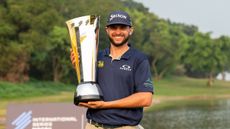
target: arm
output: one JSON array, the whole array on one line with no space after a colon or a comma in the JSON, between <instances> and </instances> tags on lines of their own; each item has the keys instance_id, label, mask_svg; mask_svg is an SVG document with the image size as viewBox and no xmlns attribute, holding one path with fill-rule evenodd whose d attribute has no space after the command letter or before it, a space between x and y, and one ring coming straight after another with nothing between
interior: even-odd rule
<instances>
[{"instance_id":1,"label":"arm","mask_svg":"<svg viewBox=\"0 0 230 129\"><path fill-rule=\"evenodd\" d=\"M127 97L117 100L105 102L106 101L93 101L86 103L79 103L79 106L83 106L89 108L101 109L110 108L130 108L145 107L150 106L152 102L152 93L150 92L137 92L139 93L135 93Z\"/></svg>"}]
</instances>

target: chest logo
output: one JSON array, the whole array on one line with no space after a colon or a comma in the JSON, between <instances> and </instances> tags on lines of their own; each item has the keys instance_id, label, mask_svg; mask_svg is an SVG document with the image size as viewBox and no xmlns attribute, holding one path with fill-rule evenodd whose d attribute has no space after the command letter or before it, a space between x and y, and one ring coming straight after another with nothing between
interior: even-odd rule
<instances>
[{"instance_id":1,"label":"chest logo","mask_svg":"<svg viewBox=\"0 0 230 129\"><path fill-rule=\"evenodd\" d=\"M103 68L104 66L104 61L98 61L98 65L97 63L98 68Z\"/></svg>"},{"instance_id":2,"label":"chest logo","mask_svg":"<svg viewBox=\"0 0 230 129\"><path fill-rule=\"evenodd\" d=\"M131 66L127 65L123 65L119 68L122 70L128 71L132 71Z\"/></svg>"}]
</instances>

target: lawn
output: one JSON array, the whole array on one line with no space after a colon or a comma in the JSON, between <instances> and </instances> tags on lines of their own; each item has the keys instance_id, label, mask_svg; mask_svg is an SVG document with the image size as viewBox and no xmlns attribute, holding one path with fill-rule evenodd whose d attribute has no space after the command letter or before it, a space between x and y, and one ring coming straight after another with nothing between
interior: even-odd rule
<instances>
[{"instance_id":1,"label":"lawn","mask_svg":"<svg viewBox=\"0 0 230 129\"><path fill-rule=\"evenodd\" d=\"M209 87L206 85L207 81L207 79L197 79L185 77L172 77L156 82L155 83L155 95L164 96L206 96L225 95L229 95L230 91L230 82L215 80L214 84L210 87Z\"/></svg>"}]
</instances>

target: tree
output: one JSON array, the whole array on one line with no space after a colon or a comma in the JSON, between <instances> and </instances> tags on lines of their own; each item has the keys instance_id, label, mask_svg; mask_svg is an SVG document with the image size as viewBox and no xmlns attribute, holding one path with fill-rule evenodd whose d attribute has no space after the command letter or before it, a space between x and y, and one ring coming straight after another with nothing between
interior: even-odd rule
<instances>
[{"instance_id":1,"label":"tree","mask_svg":"<svg viewBox=\"0 0 230 129\"><path fill-rule=\"evenodd\" d=\"M58 82L56 81L60 81L64 76L66 76L72 67L71 68L70 60L67 58L69 54L69 50L70 46L68 42L67 41L67 32L66 28L55 26L54 27L52 31L51 31L49 35L50 39L49 43L50 43L48 50L46 61L49 62L51 62L52 66L51 71L52 71L53 81Z\"/></svg>"},{"instance_id":2,"label":"tree","mask_svg":"<svg viewBox=\"0 0 230 129\"><path fill-rule=\"evenodd\" d=\"M183 62L185 65L188 71L198 71L204 73L205 73L205 75L208 79L207 85L210 86L211 86L213 82L214 76L219 70L221 64L223 64L223 62L222 62L225 57L221 51L221 44L218 43L213 41L210 36L210 33L203 34L199 32L197 32L194 37L189 43L190 44L188 49L187 49L186 53L183 58Z\"/></svg>"},{"instance_id":3,"label":"tree","mask_svg":"<svg viewBox=\"0 0 230 129\"><path fill-rule=\"evenodd\" d=\"M223 73L223 76L225 71L229 71L230 69L230 50L229 52L230 48L230 38L226 36L222 36L218 38L213 41L219 46L218 48L220 49L217 49L217 52L219 56L219 72Z\"/></svg>"},{"instance_id":4,"label":"tree","mask_svg":"<svg viewBox=\"0 0 230 129\"><path fill-rule=\"evenodd\" d=\"M29 44L24 43L24 41L21 37L23 32L27 31L27 25L26 20L21 17L25 16L25 15L21 13L21 12L18 6L10 6L10 4L5 1L4 2L3 7L1 3L0 8L0 20L1 18L0 25L0 50L1 48L0 55L1 53L0 62L0 78L6 80L16 82L20 82L28 80L28 73L29 67L28 63L30 56L29 52L30 50ZM12 12L17 11L17 14ZM17 20L17 23L14 21Z\"/></svg>"},{"instance_id":5,"label":"tree","mask_svg":"<svg viewBox=\"0 0 230 129\"><path fill-rule=\"evenodd\" d=\"M150 55L151 59L151 65L153 69L155 78L159 81L165 74L169 74L171 72L175 70L176 66L180 63L180 59L183 53L186 46L187 40L186 42L186 37L182 32L178 26L173 26L172 24L171 28L168 23L162 20L159 20L152 24L156 26L151 26L152 31L150 31L149 40L148 38L148 43L144 44L145 49L144 50Z\"/></svg>"},{"instance_id":6,"label":"tree","mask_svg":"<svg viewBox=\"0 0 230 129\"><path fill-rule=\"evenodd\" d=\"M156 79L160 78L175 71L176 66L181 65L185 66L187 73L204 73L207 77L210 71L213 71L212 75L219 71L229 70L230 63L229 44L229 37L225 36L214 40L210 38L209 34L204 34L198 31L197 27L192 25L190 26L178 23L173 23L168 20L160 19L154 14L149 12L142 4L136 3L131 0L113 0L109 1L99 0L95 1L91 0L62 0L54 1L40 0L38 1L24 0L17 1L13 0L1 0L0 3L0 59L0 79L8 80L18 82L26 81L30 78L28 77L43 80L66 81L75 77L69 60L69 53L70 43L65 21L80 16L92 14L101 15L100 41L99 48L102 49L110 45L104 28L106 24L108 13L114 10L125 10L131 15L135 29L134 33L131 39L131 45L140 49L148 55L153 73ZM207 60L206 64L204 61L198 62L200 60ZM198 54L200 58L196 57Z\"/></svg>"}]
</instances>

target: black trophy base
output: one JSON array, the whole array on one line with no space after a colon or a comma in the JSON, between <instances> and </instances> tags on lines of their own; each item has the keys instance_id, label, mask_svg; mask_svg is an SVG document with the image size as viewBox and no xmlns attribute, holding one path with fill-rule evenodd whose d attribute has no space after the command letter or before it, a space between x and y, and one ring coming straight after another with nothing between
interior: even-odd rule
<instances>
[{"instance_id":1,"label":"black trophy base","mask_svg":"<svg viewBox=\"0 0 230 129\"><path fill-rule=\"evenodd\" d=\"M96 95L88 95L80 96L76 96L76 93L74 96L74 104L77 105L81 102L97 101L98 101L102 100L102 96Z\"/></svg>"},{"instance_id":2,"label":"black trophy base","mask_svg":"<svg viewBox=\"0 0 230 129\"><path fill-rule=\"evenodd\" d=\"M74 96L74 104L77 105L80 103L78 102L82 102L95 101L102 100L102 98L103 96L99 86L98 85L98 84L91 82L84 82L86 83L82 83L77 86Z\"/></svg>"}]
</instances>

